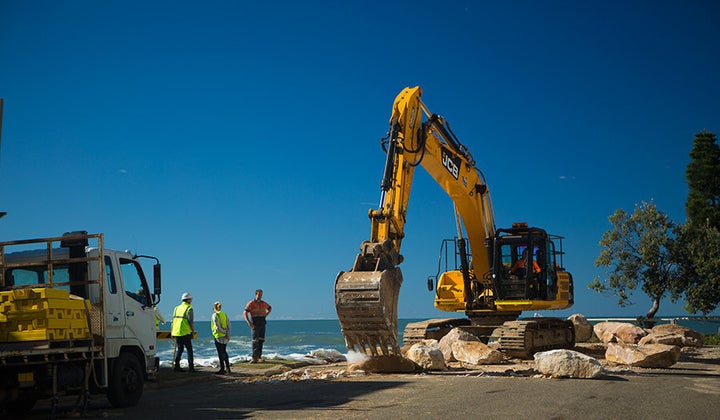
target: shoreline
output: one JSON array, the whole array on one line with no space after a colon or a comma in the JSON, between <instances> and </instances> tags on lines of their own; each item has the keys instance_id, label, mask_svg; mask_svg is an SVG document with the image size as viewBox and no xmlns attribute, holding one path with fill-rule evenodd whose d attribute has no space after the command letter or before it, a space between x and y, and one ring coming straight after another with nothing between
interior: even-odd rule
<instances>
[{"instance_id":1,"label":"shoreline","mask_svg":"<svg viewBox=\"0 0 720 420\"><path fill-rule=\"evenodd\" d=\"M264 380L282 381L313 380L346 380L360 376L427 375L455 375L478 374L513 377L525 376L530 377L538 375L534 368L534 359L527 359L510 358L499 364L477 365L469 365L458 362L450 362L446 371L427 371L419 373L369 373L351 371L348 362L337 362L322 364L286 359L272 359L259 364L244 362L232 364L233 374L215 375L216 367L196 367L197 373L175 372L170 368L161 368L156 381L145 383L148 388L158 388L176 386L201 380L227 380L239 382L256 382ZM641 368L607 362L604 357L605 348L599 343L579 343L573 350L595 358L599 361L607 374L631 373L636 374L651 373L662 368ZM697 348L686 347L681 354L679 363L691 363L695 362L708 363L712 361L720 365L720 345L709 345Z\"/></svg>"}]
</instances>

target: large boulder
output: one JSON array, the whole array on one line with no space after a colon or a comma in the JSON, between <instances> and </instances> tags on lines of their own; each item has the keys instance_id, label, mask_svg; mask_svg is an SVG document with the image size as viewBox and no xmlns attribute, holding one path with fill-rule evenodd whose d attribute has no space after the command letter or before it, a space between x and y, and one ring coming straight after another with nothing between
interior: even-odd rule
<instances>
[{"instance_id":1,"label":"large boulder","mask_svg":"<svg viewBox=\"0 0 720 420\"><path fill-rule=\"evenodd\" d=\"M480 341L473 341L457 340L452 343L452 353L455 359L461 362L474 365L495 364L502 362L506 357L499 351L488 346Z\"/></svg>"},{"instance_id":2,"label":"large boulder","mask_svg":"<svg viewBox=\"0 0 720 420\"><path fill-rule=\"evenodd\" d=\"M473 342L481 342L479 338L469 333L458 328L453 328L450 332L440 339L439 343L439 347L443 354L446 362L449 362L457 360L454 358L452 346L455 341Z\"/></svg>"},{"instance_id":3,"label":"large boulder","mask_svg":"<svg viewBox=\"0 0 720 420\"><path fill-rule=\"evenodd\" d=\"M600 322L594 325L594 332L598 339L602 342L607 344L608 343L617 341L617 339L613 333L618 327L624 324L620 322L607 321L603 322Z\"/></svg>"},{"instance_id":4,"label":"large boulder","mask_svg":"<svg viewBox=\"0 0 720 420\"><path fill-rule=\"evenodd\" d=\"M587 319L584 315L580 314L574 314L567 318L573 323L575 331L575 338L576 342L586 342L591 340L593 336L594 331L593 326Z\"/></svg>"},{"instance_id":5,"label":"large boulder","mask_svg":"<svg viewBox=\"0 0 720 420\"><path fill-rule=\"evenodd\" d=\"M605 357L607 361L636 367L657 368L663 368L671 366L678 362L681 352L679 347L675 346L660 344L632 345L617 343L608 343L608 345Z\"/></svg>"},{"instance_id":6,"label":"large boulder","mask_svg":"<svg viewBox=\"0 0 720 420\"><path fill-rule=\"evenodd\" d=\"M390 355L388 356L364 357L359 360L351 362L349 361L348 369L351 371L362 371L374 373L411 373L422 370L416 363L408 359L398 355Z\"/></svg>"},{"instance_id":7,"label":"large boulder","mask_svg":"<svg viewBox=\"0 0 720 420\"><path fill-rule=\"evenodd\" d=\"M604 343L620 342L626 344L637 344L641 338L647 335L647 331L640 327L632 324L620 322L600 322L594 326L595 335Z\"/></svg>"},{"instance_id":8,"label":"large boulder","mask_svg":"<svg viewBox=\"0 0 720 420\"><path fill-rule=\"evenodd\" d=\"M446 370L445 358L441 350L440 350L438 341L433 339L429 340L423 340L420 342L413 344L407 352L406 357L424 369L429 370Z\"/></svg>"},{"instance_id":9,"label":"large boulder","mask_svg":"<svg viewBox=\"0 0 720 420\"><path fill-rule=\"evenodd\" d=\"M613 333L617 337L617 341L621 343L628 344L636 344L644 337L648 335L647 331L641 327L632 324L626 323L618 327Z\"/></svg>"},{"instance_id":10,"label":"large boulder","mask_svg":"<svg viewBox=\"0 0 720 420\"><path fill-rule=\"evenodd\" d=\"M651 330L650 334L644 337L640 340L639 344L643 345L653 343L672 345L683 347L691 346L692 347L702 347L704 344L704 336L701 334L687 327L674 324L661 324L656 326Z\"/></svg>"},{"instance_id":11,"label":"large boulder","mask_svg":"<svg viewBox=\"0 0 720 420\"><path fill-rule=\"evenodd\" d=\"M596 378L602 375L603 369L599 361L589 356L575 351L563 349L558 349L545 352L536 353L534 357L536 364L536 369L542 374L557 378L561 377L590 379L591 378Z\"/></svg>"}]
</instances>

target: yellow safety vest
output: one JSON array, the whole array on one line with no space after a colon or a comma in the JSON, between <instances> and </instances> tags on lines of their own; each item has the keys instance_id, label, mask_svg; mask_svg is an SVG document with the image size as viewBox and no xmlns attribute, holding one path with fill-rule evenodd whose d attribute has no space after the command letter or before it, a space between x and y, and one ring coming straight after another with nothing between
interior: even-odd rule
<instances>
[{"instance_id":1,"label":"yellow safety vest","mask_svg":"<svg viewBox=\"0 0 720 420\"><path fill-rule=\"evenodd\" d=\"M221 311L214 314L213 317L218 315L220 326L226 331L228 327L228 320L227 315ZM223 332L217 329L216 324L212 318L211 325L213 337L216 339L227 335Z\"/></svg>"},{"instance_id":2,"label":"yellow safety vest","mask_svg":"<svg viewBox=\"0 0 720 420\"><path fill-rule=\"evenodd\" d=\"M188 313L192 306L186 302L182 302L181 304L175 307L173 317L172 323L171 334L174 337L178 337L188 335L192 332L188 318Z\"/></svg>"}]
</instances>

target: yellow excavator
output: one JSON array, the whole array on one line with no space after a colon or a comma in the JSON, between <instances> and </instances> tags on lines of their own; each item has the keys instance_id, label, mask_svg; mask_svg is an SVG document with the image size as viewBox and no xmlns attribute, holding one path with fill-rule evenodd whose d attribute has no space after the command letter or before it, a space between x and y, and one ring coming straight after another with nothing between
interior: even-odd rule
<instances>
[{"instance_id":1,"label":"yellow excavator","mask_svg":"<svg viewBox=\"0 0 720 420\"><path fill-rule=\"evenodd\" d=\"M399 266L403 260L401 249L414 171L417 166L424 168L445 191L454 203L457 237L443 241L438 275L428 278L428 288L435 291L434 305L439 311L464 312L467 318L442 318L407 324L403 334L404 345L428 338L439 339L456 326L483 339L497 341L501 350L514 356L527 357L538 351L574 347L574 328L570 321L548 317L518 318L522 311L565 309L573 305L573 283L571 274L562 267L562 237L548 234L542 229L518 223L507 229L496 229L490 195L485 179L466 147L461 144L444 118L430 112L421 99L421 87L408 88L398 94L393 105L388 135L382 142L386 158L381 184L380 207L369 211L371 223L370 239L363 242L351 270L339 273L335 282L335 305L347 349L375 356L401 355L398 339L398 297L403 278Z\"/></svg>"}]
</instances>

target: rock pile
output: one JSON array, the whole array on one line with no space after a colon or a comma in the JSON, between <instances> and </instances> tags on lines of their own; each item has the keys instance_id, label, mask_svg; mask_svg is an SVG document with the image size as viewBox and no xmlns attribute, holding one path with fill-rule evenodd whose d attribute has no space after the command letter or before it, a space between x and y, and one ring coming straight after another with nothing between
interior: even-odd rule
<instances>
[{"instance_id":1,"label":"rock pile","mask_svg":"<svg viewBox=\"0 0 720 420\"><path fill-rule=\"evenodd\" d=\"M611 370L618 366L646 368L666 368L678 362L682 348L703 346L703 335L688 328L672 324L662 324L648 330L629 323L615 322L602 322L593 326L582 314L574 314L568 318L574 324L577 343L584 343L573 350L553 350L535 354L533 361L519 361L510 359L493 345L485 344L477 337L459 328L453 329L440 340L424 340L402 349L404 355L352 358L348 353L347 369L336 375L343 377L368 373L412 373L426 371L441 371L451 369L493 369L490 365L504 365L519 366L514 372L534 372L552 378L596 378L604 374L603 366ZM342 354L321 354L314 357L332 361L342 361ZM305 372L284 373L286 379L307 379L309 374ZM513 370L497 366L496 372ZM329 372L320 374L324 378L333 377Z\"/></svg>"},{"instance_id":2,"label":"rock pile","mask_svg":"<svg viewBox=\"0 0 720 420\"><path fill-rule=\"evenodd\" d=\"M603 322L595 325L593 333L608 347L604 358L610 362L636 367L661 368L669 367L678 362L682 347L692 346L699 347L703 346L703 336L689 328L673 324L660 324L649 330L631 324L616 322Z\"/></svg>"}]
</instances>

